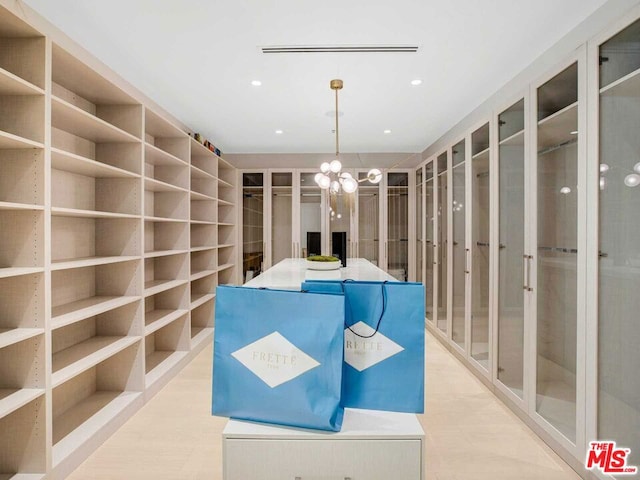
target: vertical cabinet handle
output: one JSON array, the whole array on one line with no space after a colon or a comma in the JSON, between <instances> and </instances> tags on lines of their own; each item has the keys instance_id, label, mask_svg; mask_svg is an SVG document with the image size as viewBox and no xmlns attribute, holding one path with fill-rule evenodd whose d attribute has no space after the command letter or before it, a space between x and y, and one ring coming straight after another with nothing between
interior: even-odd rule
<instances>
[{"instance_id":1,"label":"vertical cabinet handle","mask_svg":"<svg viewBox=\"0 0 640 480\"><path fill-rule=\"evenodd\" d=\"M469 260L469 255L470 249L466 248L465 251L465 273L468 274L470 273Z\"/></svg>"},{"instance_id":2,"label":"vertical cabinet handle","mask_svg":"<svg viewBox=\"0 0 640 480\"><path fill-rule=\"evenodd\" d=\"M533 258L533 256L524 254L523 256L524 268L524 284L523 289L530 292L534 290L530 285L530 277L531 261Z\"/></svg>"}]
</instances>

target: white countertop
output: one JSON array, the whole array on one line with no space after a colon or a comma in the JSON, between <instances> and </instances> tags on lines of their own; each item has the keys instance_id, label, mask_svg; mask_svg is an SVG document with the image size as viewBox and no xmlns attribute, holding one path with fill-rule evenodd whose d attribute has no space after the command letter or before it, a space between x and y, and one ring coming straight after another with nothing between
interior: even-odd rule
<instances>
[{"instance_id":1,"label":"white countertop","mask_svg":"<svg viewBox=\"0 0 640 480\"><path fill-rule=\"evenodd\" d=\"M379 439L420 438L424 436L424 432L415 414L377 411L360 409L345 409L341 432L332 432L280 426L230 419L223 432L223 438L258 438L281 439L354 439L358 438Z\"/></svg>"},{"instance_id":2,"label":"white countertop","mask_svg":"<svg viewBox=\"0 0 640 480\"><path fill-rule=\"evenodd\" d=\"M397 281L397 280L367 260L362 258L348 259L346 267L330 271L323 271L307 270L306 265L306 260L299 258L289 258L283 260L243 285L247 287L256 288L267 288L291 290L300 290L301 284L306 280L343 280L347 279L371 281Z\"/></svg>"}]
</instances>

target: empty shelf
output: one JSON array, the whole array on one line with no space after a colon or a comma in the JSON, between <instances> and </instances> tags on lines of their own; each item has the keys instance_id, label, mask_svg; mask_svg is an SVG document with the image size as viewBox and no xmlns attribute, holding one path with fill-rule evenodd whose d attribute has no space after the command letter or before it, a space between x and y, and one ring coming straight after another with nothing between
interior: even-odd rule
<instances>
[{"instance_id":1,"label":"empty shelf","mask_svg":"<svg viewBox=\"0 0 640 480\"><path fill-rule=\"evenodd\" d=\"M184 166L188 165L186 162L171 154L149 143L145 143L145 163L154 165L177 166Z\"/></svg>"},{"instance_id":2,"label":"empty shelf","mask_svg":"<svg viewBox=\"0 0 640 480\"><path fill-rule=\"evenodd\" d=\"M499 142L499 146L524 146L524 129Z\"/></svg>"},{"instance_id":3,"label":"empty shelf","mask_svg":"<svg viewBox=\"0 0 640 480\"><path fill-rule=\"evenodd\" d=\"M141 176L135 173L84 157L52 147L51 154L52 168L95 178L138 178Z\"/></svg>"},{"instance_id":4,"label":"empty shelf","mask_svg":"<svg viewBox=\"0 0 640 480\"><path fill-rule=\"evenodd\" d=\"M54 329L80 321L132 303L141 298L137 296L96 296L58 306L52 309L52 328Z\"/></svg>"},{"instance_id":5,"label":"empty shelf","mask_svg":"<svg viewBox=\"0 0 640 480\"><path fill-rule=\"evenodd\" d=\"M638 69L599 90L602 96L634 97L640 97L640 69Z\"/></svg>"},{"instance_id":6,"label":"empty shelf","mask_svg":"<svg viewBox=\"0 0 640 480\"><path fill-rule=\"evenodd\" d=\"M157 294L176 287L186 284L189 281L185 280L152 280L154 281L145 282L145 297Z\"/></svg>"},{"instance_id":7,"label":"empty shelf","mask_svg":"<svg viewBox=\"0 0 640 480\"><path fill-rule=\"evenodd\" d=\"M54 354L52 364L52 385L55 387L83 372L139 341L140 337L128 336L124 337L112 336L96 336L79 343L66 349Z\"/></svg>"},{"instance_id":8,"label":"empty shelf","mask_svg":"<svg viewBox=\"0 0 640 480\"><path fill-rule=\"evenodd\" d=\"M40 148L44 148L44 144L30 140L4 131L0 131L0 149L25 149Z\"/></svg>"},{"instance_id":9,"label":"empty shelf","mask_svg":"<svg viewBox=\"0 0 640 480\"><path fill-rule=\"evenodd\" d=\"M0 67L0 95L44 95L44 91L38 87L10 72Z\"/></svg>"},{"instance_id":10,"label":"empty shelf","mask_svg":"<svg viewBox=\"0 0 640 480\"><path fill-rule=\"evenodd\" d=\"M140 141L138 138L103 120L57 97L52 96L52 124L55 127L96 143L114 142L125 143L131 143Z\"/></svg>"},{"instance_id":11,"label":"empty shelf","mask_svg":"<svg viewBox=\"0 0 640 480\"><path fill-rule=\"evenodd\" d=\"M192 273L190 278L192 282L193 281L209 276L214 274L218 271L216 270L205 270L201 271Z\"/></svg>"},{"instance_id":12,"label":"empty shelf","mask_svg":"<svg viewBox=\"0 0 640 480\"><path fill-rule=\"evenodd\" d=\"M189 221L185 219L180 219L165 217L144 216L145 221L154 222L168 222L181 223L185 223Z\"/></svg>"},{"instance_id":13,"label":"empty shelf","mask_svg":"<svg viewBox=\"0 0 640 480\"><path fill-rule=\"evenodd\" d=\"M44 329L40 328L0 328L0 348L15 344L33 337L40 335L44 333Z\"/></svg>"},{"instance_id":14,"label":"empty shelf","mask_svg":"<svg viewBox=\"0 0 640 480\"><path fill-rule=\"evenodd\" d=\"M145 252L144 257L147 258L153 258L157 257L175 255L187 253L190 251L186 250L162 250L160 251L155 251Z\"/></svg>"},{"instance_id":15,"label":"empty shelf","mask_svg":"<svg viewBox=\"0 0 640 480\"><path fill-rule=\"evenodd\" d=\"M198 225L216 225L217 223L218 222L199 220L193 220L193 218L190 222L191 224Z\"/></svg>"},{"instance_id":16,"label":"empty shelf","mask_svg":"<svg viewBox=\"0 0 640 480\"><path fill-rule=\"evenodd\" d=\"M135 260L139 259L139 257L133 256L106 256L104 257L89 257L67 260L61 260L53 261L51 267L52 271L67 269L79 268L93 266L110 264Z\"/></svg>"},{"instance_id":17,"label":"empty shelf","mask_svg":"<svg viewBox=\"0 0 640 480\"><path fill-rule=\"evenodd\" d=\"M578 137L570 132L576 132L578 125L578 103L576 102L553 114L545 118L538 123L538 151L550 147L556 146L569 141L574 140Z\"/></svg>"},{"instance_id":18,"label":"empty shelf","mask_svg":"<svg viewBox=\"0 0 640 480\"><path fill-rule=\"evenodd\" d=\"M490 148L489 147L473 155L472 158L474 160L478 160L486 158L484 157L488 158L490 152Z\"/></svg>"},{"instance_id":19,"label":"empty shelf","mask_svg":"<svg viewBox=\"0 0 640 480\"><path fill-rule=\"evenodd\" d=\"M215 293L211 293L203 294L191 293L191 304L189 308L194 309L215 298Z\"/></svg>"},{"instance_id":20,"label":"empty shelf","mask_svg":"<svg viewBox=\"0 0 640 480\"><path fill-rule=\"evenodd\" d=\"M216 249L216 246L201 246L199 247L193 247L191 248L191 252L198 252Z\"/></svg>"},{"instance_id":21,"label":"empty shelf","mask_svg":"<svg viewBox=\"0 0 640 480\"><path fill-rule=\"evenodd\" d=\"M4 388L0 390L0 418L4 417L44 394L44 389L29 388L17 389L8 389Z\"/></svg>"},{"instance_id":22,"label":"empty shelf","mask_svg":"<svg viewBox=\"0 0 640 480\"><path fill-rule=\"evenodd\" d=\"M187 351L155 351L148 355L145 360L146 366L146 384L147 388L161 378L182 359L187 355Z\"/></svg>"},{"instance_id":23,"label":"empty shelf","mask_svg":"<svg viewBox=\"0 0 640 480\"><path fill-rule=\"evenodd\" d=\"M218 245L219 250L220 249L225 248L229 248L234 246L234 244L222 244Z\"/></svg>"},{"instance_id":24,"label":"empty shelf","mask_svg":"<svg viewBox=\"0 0 640 480\"><path fill-rule=\"evenodd\" d=\"M222 206L233 206L234 204L234 203L221 199L217 199L219 205Z\"/></svg>"},{"instance_id":25,"label":"empty shelf","mask_svg":"<svg viewBox=\"0 0 640 480\"><path fill-rule=\"evenodd\" d=\"M148 335L167 325L188 313L188 310L184 309L173 310L165 309L161 309L148 312L145 313L145 335Z\"/></svg>"},{"instance_id":26,"label":"empty shelf","mask_svg":"<svg viewBox=\"0 0 640 480\"><path fill-rule=\"evenodd\" d=\"M4 268L0 268L0 278L4 278L25 275L44 272L44 268L32 267L8 267Z\"/></svg>"},{"instance_id":27,"label":"empty shelf","mask_svg":"<svg viewBox=\"0 0 640 480\"><path fill-rule=\"evenodd\" d=\"M221 186L227 188L234 188L232 184L220 178L218 178L219 186Z\"/></svg>"},{"instance_id":28,"label":"empty shelf","mask_svg":"<svg viewBox=\"0 0 640 480\"><path fill-rule=\"evenodd\" d=\"M4 202L0 201L0 210L23 210L36 211L40 211L44 210L44 207L40 205L29 204L10 202Z\"/></svg>"},{"instance_id":29,"label":"empty shelf","mask_svg":"<svg viewBox=\"0 0 640 480\"><path fill-rule=\"evenodd\" d=\"M216 198L212 196L206 195L192 190L191 193L190 198L194 200L216 200Z\"/></svg>"},{"instance_id":30,"label":"empty shelf","mask_svg":"<svg viewBox=\"0 0 640 480\"><path fill-rule=\"evenodd\" d=\"M29 473L17 473L15 474L0 474L0 480L41 480L45 478L45 474Z\"/></svg>"},{"instance_id":31,"label":"empty shelf","mask_svg":"<svg viewBox=\"0 0 640 480\"><path fill-rule=\"evenodd\" d=\"M145 183L144 187L146 191L161 192L188 192L184 188L161 181L150 178L145 178L144 183Z\"/></svg>"},{"instance_id":32,"label":"empty shelf","mask_svg":"<svg viewBox=\"0 0 640 480\"><path fill-rule=\"evenodd\" d=\"M136 392L98 391L72 407L62 414L52 420L54 425L53 432L53 461L54 467L84 444L95 434L105 427L110 421L116 418L129 406L138 399L142 400L142 392Z\"/></svg>"},{"instance_id":33,"label":"empty shelf","mask_svg":"<svg viewBox=\"0 0 640 480\"><path fill-rule=\"evenodd\" d=\"M51 209L52 215L59 216L94 218L116 218L131 219L140 218L140 215L136 215L101 211L76 209L59 207L52 207Z\"/></svg>"},{"instance_id":34,"label":"empty shelf","mask_svg":"<svg viewBox=\"0 0 640 480\"><path fill-rule=\"evenodd\" d=\"M191 339L192 347L198 345L203 342L207 340L212 336L214 329L210 327L191 327Z\"/></svg>"},{"instance_id":35,"label":"empty shelf","mask_svg":"<svg viewBox=\"0 0 640 480\"><path fill-rule=\"evenodd\" d=\"M218 267L217 271L219 272L230 268L234 266L234 264L232 263L226 263L228 264L224 264Z\"/></svg>"},{"instance_id":36,"label":"empty shelf","mask_svg":"<svg viewBox=\"0 0 640 480\"><path fill-rule=\"evenodd\" d=\"M191 165L191 173L192 177L216 180L218 178L213 175L193 165Z\"/></svg>"}]
</instances>

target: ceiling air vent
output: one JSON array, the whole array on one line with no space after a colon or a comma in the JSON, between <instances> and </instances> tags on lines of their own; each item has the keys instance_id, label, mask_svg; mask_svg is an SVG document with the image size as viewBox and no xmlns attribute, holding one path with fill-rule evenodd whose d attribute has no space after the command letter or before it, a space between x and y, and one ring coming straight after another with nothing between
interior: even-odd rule
<instances>
[{"instance_id":1,"label":"ceiling air vent","mask_svg":"<svg viewBox=\"0 0 640 480\"><path fill-rule=\"evenodd\" d=\"M306 46L264 46L260 47L263 53L268 54L280 54L303 53L307 54L314 53L417 53L418 49L418 45L310 45Z\"/></svg>"}]
</instances>

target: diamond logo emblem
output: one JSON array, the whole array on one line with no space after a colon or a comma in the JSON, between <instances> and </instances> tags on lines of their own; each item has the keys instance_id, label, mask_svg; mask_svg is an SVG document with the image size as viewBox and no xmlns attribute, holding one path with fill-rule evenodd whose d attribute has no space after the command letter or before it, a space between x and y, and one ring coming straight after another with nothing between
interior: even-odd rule
<instances>
[{"instance_id":1,"label":"diamond logo emblem","mask_svg":"<svg viewBox=\"0 0 640 480\"><path fill-rule=\"evenodd\" d=\"M405 349L379 332L374 334L375 330L364 322L360 321L349 328L345 329L344 346L344 361L354 368L359 371L363 371L401 352ZM369 338L363 338L355 334L354 332L365 337L373 336Z\"/></svg>"},{"instance_id":2,"label":"diamond logo emblem","mask_svg":"<svg viewBox=\"0 0 640 480\"><path fill-rule=\"evenodd\" d=\"M295 378L320 365L317 361L299 349L278 332L276 331L230 354L270 387L274 388Z\"/></svg>"}]
</instances>

